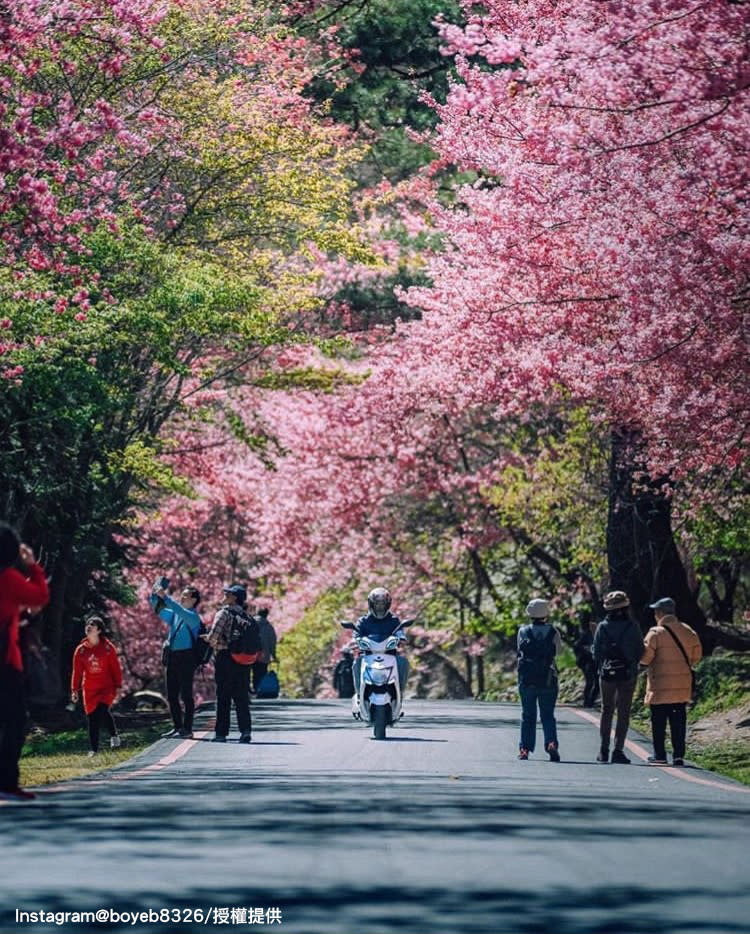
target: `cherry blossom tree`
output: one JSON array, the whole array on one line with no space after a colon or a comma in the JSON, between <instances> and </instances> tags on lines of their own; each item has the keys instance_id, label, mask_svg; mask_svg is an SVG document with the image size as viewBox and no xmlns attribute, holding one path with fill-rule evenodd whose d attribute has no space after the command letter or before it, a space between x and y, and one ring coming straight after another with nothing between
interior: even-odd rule
<instances>
[{"instance_id":1,"label":"cherry blossom tree","mask_svg":"<svg viewBox=\"0 0 750 934\"><path fill-rule=\"evenodd\" d=\"M394 330L369 331L350 360L280 359L281 368L327 371L324 394L283 382L238 390L239 410L254 413L245 428L273 439L268 472L245 448L233 451L234 479L262 548L247 548L242 561L264 581L286 586L291 604L301 608L327 589L350 586L359 601L373 580L392 580L420 607L441 587L474 619L501 614L508 601L500 568L510 545L520 548L515 558L539 569L526 585L546 580L553 595L571 604L581 592L593 603L605 578L597 561L573 535L560 553L528 533L541 514L539 489L551 486L562 457L556 445L569 433L571 413L584 411L593 438L609 438L610 471L600 468L586 497L602 489L598 510L609 500L608 535L609 584L630 590L642 618L645 599L668 591L679 600L681 615L699 630L705 645L745 643L707 626L675 544L670 510L686 514L718 500L746 469L749 384L747 315L748 229L748 13L745 5L710 0L690 7L660 0L643 7L622 3L489 0L480 15L467 3L467 27L443 26L445 52L456 56L457 75L445 104L433 103L440 119L432 142L439 160L411 189L410 223L418 198L443 247L427 263L430 284L397 295L417 312ZM446 195L431 191L430 179L448 166L470 179ZM522 495L537 499L521 515L508 489L519 475L530 483ZM473 586L460 585L465 570Z\"/></svg>"}]
</instances>

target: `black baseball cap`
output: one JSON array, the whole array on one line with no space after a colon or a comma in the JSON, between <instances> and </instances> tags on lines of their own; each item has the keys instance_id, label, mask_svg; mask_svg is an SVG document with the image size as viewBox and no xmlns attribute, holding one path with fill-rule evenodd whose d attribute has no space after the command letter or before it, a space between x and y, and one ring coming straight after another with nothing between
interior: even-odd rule
<instances>
[{"instance_id":1,"label":"black baseball cap","mask_svg":"<svg viewBox=\"0 0 750 934\"><path fill-rule=\"evenodd\" d=\"M223 587L223 593L230 593L236 596L239 602L244 603L246 600L246 590L243 586L236 584Z\"/></svg>"}]
</instances>

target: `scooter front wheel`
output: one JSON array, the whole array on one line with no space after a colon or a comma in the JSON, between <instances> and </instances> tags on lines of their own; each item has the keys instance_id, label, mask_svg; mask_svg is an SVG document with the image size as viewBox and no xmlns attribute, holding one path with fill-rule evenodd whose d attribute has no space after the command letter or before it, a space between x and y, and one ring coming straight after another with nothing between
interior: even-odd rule
<instances>
[{"instance_id":1,"label":"scooter front wheel","mask_svg":"<svg viewBox=\"0 0 750 934\"><path fill-rule=\"evenodd\" d=\"M384 740L386 737L387 715L388 709L385 705L374 707L373 714L373 735L376 740Z\"/></svg>"}]
</instances>

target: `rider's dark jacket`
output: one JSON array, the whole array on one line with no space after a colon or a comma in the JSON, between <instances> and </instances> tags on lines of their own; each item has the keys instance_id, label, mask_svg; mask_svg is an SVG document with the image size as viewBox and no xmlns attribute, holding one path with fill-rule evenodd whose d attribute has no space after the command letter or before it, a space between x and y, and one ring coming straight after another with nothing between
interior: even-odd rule
<instances>
[{"instance_id":1,"label":"rider's dark jacket","mask_svg":"<svg viewBox=\"0 0 750 934\"><path fill-rule=\"evenodd\" d=\"M383 641L400 627L401 623L400 619L389 612L384 618L379 618L370 613L365 616L360 617L356 625L356 629L359 634L363 636L372 638L380 642Z\"/></svg>"}]
</instances>

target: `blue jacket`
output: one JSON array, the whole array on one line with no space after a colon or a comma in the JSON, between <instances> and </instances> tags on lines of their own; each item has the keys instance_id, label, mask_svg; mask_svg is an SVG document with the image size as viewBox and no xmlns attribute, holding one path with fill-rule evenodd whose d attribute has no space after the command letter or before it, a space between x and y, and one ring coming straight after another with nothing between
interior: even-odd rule
<instances>
[{"instance_id":1,"label":"blue jacket","mask_svg":"<svg viewBox=\"0 0 750 934\"><path fill-rule=\"evenodd\" d=\"M169 629L168 635L172 651L191 649L198 636L201 625L201 617L195 610L186 608L168 596L160 598L155 594L150 594L149 601L152 607Z\"/></svg>"},{"instance_id":2,"label":"blue jacket","mask_svg":"<svg viewBox=\"0 0 750 934\"><path fill-rule=\"evenodd\" d=\"M371 613L359 618L356 625L356 630L361 635L366 637L373 638L378 641L383 641L400 627L401 623L400 619L389 612L385 617L381 619L376 617Z\"/></svg>"}]
</instances>

